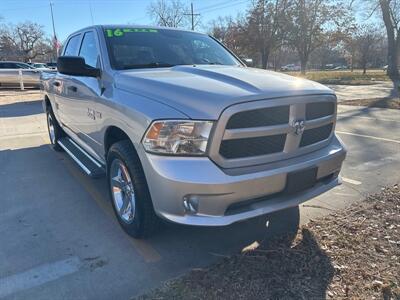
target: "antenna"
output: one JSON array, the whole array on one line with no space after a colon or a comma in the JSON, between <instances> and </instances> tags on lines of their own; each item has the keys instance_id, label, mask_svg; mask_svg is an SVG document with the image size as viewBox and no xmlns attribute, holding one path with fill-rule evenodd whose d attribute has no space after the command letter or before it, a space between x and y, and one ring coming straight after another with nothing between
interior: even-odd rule
<instances>
[{"instance_id":1,"label":"antenna","mask_svg":"<svg viewBox=\"0 0 400 300\"><path fill-rule=\"evenodd\" d=\"M93 26L94 25L94 21L92 9L91 1L89 0L89 7L91 16L91 20Z\"/></svg>"}]
</instances>

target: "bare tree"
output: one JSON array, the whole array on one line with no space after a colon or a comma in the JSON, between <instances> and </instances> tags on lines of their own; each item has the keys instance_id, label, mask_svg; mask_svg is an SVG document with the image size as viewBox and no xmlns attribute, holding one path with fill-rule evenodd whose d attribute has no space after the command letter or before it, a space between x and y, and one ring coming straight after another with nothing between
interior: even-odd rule
<instances>
[{"instance_id":1,"label":"bare tree","mask_svg":"<svg viewBox=\"0 0 400 300\"><path fill-rule=\"evenodd\" d=\"M358 60L360 66L363 70L363 74L366 74L366 71L368 64L372 64L374 57L377 53L380 41L381 41L382 37L379 31L375 28L371 26L366 26L357 33L355 38L356 44L356 48Z\"/></svg>"},{"instance_id":2,"label":"bare tree","mask_svg":"<svg viewBox=\"0 0 400 300\"><path fill-rule=\"evenodd\" d=\"M395 79L399 79L398 62L398 54L400 50L400 37L399 39L400 31L400 0L379 0L379 6L381 10L382 16L386 29L387 34L388 50L388 66L387 73L390 78Z\"/></svg>"},{"instance_id":3,"label":"bare tree","mask_svg":"<svg viewBox=\"0 0 400 300\"><path fill-rule=\"evenodd\" d=\"M252 5L248 13L247 22L247 44L256 48L261 59L262 68L266 69L271 52L280 46L285 36L284 24L287 22L287 12L292 0L255 0Z\"/></svg>"},{"instance_id":4,"label":"bare tree","mask_svg":"<svg viewBox=\"0 0 400 300\"><path fill-rule=\"evenodd\" d=\"M44 32L41 25L36 23L26 22L20 24L16 26L16 33L18 37L17 43L19 43L20 50L22 51L25 60L27 61L34 58L39 54L38 51L35 51L35 47L41 42L44 36Z\"/></svg>"},{"instance_id":5,"label":"bare tree","mask_svg":"<svg viewBox=\"0 0 400 300\"><path fill-rule=\"evenodd\" d=\"M160 26L173 27L183 27L187 25L187 19L185 15L189 8L179 0L165 1L167 0L158 0L150 4L148 8L148 14L152 17L156 24Z\"/></svg>"},{"instance_id":6,"label":"bare tree","mask_svg":"<svg viewBox=\"0 0 400 300\"><path fill-rule=\"evenodd\" d=\"M5 55L12 56L27 62L35 58L40 54L42 54L43 45L45 42L45 37L44 32L41 25L35 23L29 22L25 22L17 25L3 26L0 30L0 51Z\"/></svg>"},{"instance_id":7,"label":"bare tree","mask_svg":"<svg viewBox=\"0 0 400 300\"><path fill-rule=\"evenodd\" d=\"M346 60L348 65L350 65L350 69L352 73L353 72L356 61L357 46L357 42L355 34L355 32L352 33L344 37L342 42L343 42L341 46L343 55Z\"/></svg>"},{"instance_id":8,"label":"bare tree","mask_svg":"<svg viewBox=\"0 0 400 300\"><path fill-rule=\"evenodd\" d=\"M239 15L234 19L231 17L220 17L212 22L210 27L209 34L221 42L236 54L240 56L248 56L246 44L244 36L245 36L245 20Z\"/></svg>"},{"instance_id":9,"label":"bare tree","mask_svg":"<svg viewBox=\"0 0 400 300\"><path fill-rule=\"evenodd\" d=\"M340 38L340 31L347 25L343 20L348 17L346 9L336 1L322 0L296 0L291 7L291 22L288 23L288 30L289 32L288 41L296 50L299 56L302 74L305 74L310 55L313 51L325 43Z\"/></svg>"}]
</instances>

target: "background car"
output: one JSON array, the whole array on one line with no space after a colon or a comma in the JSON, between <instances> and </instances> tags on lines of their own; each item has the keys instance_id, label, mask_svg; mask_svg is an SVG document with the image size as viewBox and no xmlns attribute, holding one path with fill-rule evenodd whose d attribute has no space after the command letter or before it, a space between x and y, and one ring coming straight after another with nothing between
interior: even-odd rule
<instances>
[{"instance_id":1,"label":"background car","mask_svg":"<svg viewBox=\"0 0 400 300\"><path fill-rule=\"evenodd\" d=\"M40 87L40 78L41 70L35 68L25 63L12 61L0 61L0 86L7 85L19 85L20 81L19 70L23 71L22 72L22 76L24 85Z\"/></svg>"},{"instance_id":2,"label":"background car","mask_svg":"<svg viewBox=\"0 0 400 300\"><path fill-rule=\"evenodd\" d=\"M43 63L33 63L33 65L31 65L35 68L40 69L48 69L48 68L47 64Z\"/></svg>"},{"instance_id":3,"label":"background car","mask_svg":"<svg viewBox=\"0 0 400 300\"><path fill-rule=\"evenodd\" d=\"M296 66L295 64L289 64L281 67L281 71L300 71L300 66Z\"/></svg>"},{"instance_id":4,"label":"background car","mask_svg":"<svg viewBox=\"0 0 400 300\"><path fill-rule=\"evenodd\" d=\"M336 66L336 67L332 69L335 70L344 70L348 69L348 67L344 65L338 65L340 66Z\"/></svg>"},{"instance_id":5,"label":"background car","mask_svg":"<svg viewBox=\"0 0 400 300\"><path fill-rule=\"evenodd\" d=\"M55 62L49 62L46 64L49 69L53 69L53 70L57 69L57 63Z\"/></svg>"}]
</instances>

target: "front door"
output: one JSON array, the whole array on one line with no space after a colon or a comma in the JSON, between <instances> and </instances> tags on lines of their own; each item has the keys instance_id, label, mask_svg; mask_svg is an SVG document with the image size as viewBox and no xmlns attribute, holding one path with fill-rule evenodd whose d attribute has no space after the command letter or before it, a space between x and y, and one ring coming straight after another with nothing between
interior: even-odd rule
<instances>
[{"instance_id":1,"label":"front door","mask_svg":"<svg viewBox=\"0 0 400 300\"><path fill-rule=\"evenodd\" d=\"M69 78L65 83L65 90L67 102L68 125L78 137L77 142L94 156L102 146L97 136L99 119L102 119L102 114L97 109L97 102L101 95L101 80L98 78L82 76L69 76ZM79 50L78 55L84 58L86 65L100 69L100 63L98 47L95 32L91 31L87 31L83 35L82 41Z\"/></svg>"}]
</instances>

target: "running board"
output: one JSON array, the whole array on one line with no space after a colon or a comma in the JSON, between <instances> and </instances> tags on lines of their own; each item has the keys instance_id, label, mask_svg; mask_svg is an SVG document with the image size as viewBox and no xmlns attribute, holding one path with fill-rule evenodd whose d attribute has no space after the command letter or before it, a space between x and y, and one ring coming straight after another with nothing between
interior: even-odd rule
<instances>
[{"instance_id":1,"label":"running board","mask_svg":"<svg viewBox=\"0 0 400 300\"><path fill-rule=\"evenodd\" d=\"M93 178L97 178L102 176L105 174L105 170L102 164L99 162L89 154L76 143L68 137L62 137L57 142L65 151L78 165L86 174Z\"/></svg>"}]
</instances>

